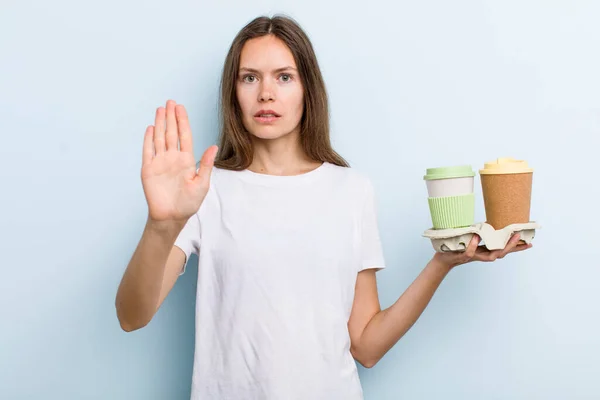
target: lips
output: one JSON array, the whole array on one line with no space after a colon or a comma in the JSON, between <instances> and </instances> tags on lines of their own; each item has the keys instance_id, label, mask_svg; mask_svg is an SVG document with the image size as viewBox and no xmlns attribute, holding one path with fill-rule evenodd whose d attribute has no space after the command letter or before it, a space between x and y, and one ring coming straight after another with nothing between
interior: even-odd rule
<instances>
[{"instance_id":1,"label":"lips","mask_svg":"<svg viewBox=\"0 0 600 400\"><path fill-rule=\"evenodd\" d=\"M258 118L276 118L282 116L273 110L259 110L254 116Z\"/></svg>"},{"instance_id":2,"label":"lips","mask_svg":"<svg viewBox=\"0 0 600 400\"><path fill-rule=\"evenodd\" d=\"M265 125L270 125L277 122L281 116L281 115L277 113L273 110L260 110L254 115L254 119L257 123Z\"/></svg>"}]
</instances>

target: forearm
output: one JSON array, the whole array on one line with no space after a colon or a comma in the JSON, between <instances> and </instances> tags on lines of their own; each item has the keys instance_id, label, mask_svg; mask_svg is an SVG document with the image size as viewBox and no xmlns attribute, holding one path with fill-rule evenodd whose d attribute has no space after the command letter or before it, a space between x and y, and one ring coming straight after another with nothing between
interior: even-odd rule
<instances>
[{"instance_id":1,"label":"forearm","mask_svg":"<svg viewBox=\"0 0 600 400\"><path fill-rule=\"evenodd\" d=\"M177 236L183 227L182 223L172 223L168 222L158 223L148 220L141 238L127 267L117 293L116 302L117 316L122 326L127 330L135 329L146 325L155 314L159 298L167 260Z\"/></svg>"},{"instance_id":2,"label":"forearm","mask_svg":"<svg viewBox=\"0 0 600 400\"><path fill-rule=\"evenodd\" d=\"M354 350L360 360L364 360L364 364L373 365L382 358L384 354L396 344L399 340L412 326L418 319L423 312L441 283L451 269L436 260L431 260L416 279L392 306L375 314L366 326Z\"/></svg>"}]
</instances>

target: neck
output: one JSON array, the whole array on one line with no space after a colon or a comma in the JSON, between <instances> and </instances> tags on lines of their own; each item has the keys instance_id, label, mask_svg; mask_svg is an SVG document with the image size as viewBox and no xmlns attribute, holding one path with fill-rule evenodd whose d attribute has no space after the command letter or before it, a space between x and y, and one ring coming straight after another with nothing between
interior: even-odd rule
<instances>
[{"instance_id":1,"label":"neck","mask_svg":"<svg viewBox=\"0 0 600 400\"><path fill-rule=\"evenodd\" d=\"M298 133L291 133L277 139L261 139L253 137L253 145L254 151L253 160L248 169L253 172L271 175L285 176L288 175L296 175L308 172L320 166L321 162L315 161L308 158L301 146Z\"/></svg>"}]
</instances>

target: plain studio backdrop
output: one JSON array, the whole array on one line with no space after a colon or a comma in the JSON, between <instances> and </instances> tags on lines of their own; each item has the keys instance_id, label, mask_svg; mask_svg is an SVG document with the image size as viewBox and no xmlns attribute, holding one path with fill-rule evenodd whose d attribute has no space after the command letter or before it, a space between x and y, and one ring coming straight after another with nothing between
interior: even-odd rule
<instances>
[{"instance_id":1,"label":"plain studio backdrop","mask_svg":"<svg viewBox=\"0 0 600 400\"><path fill-rule=\"evenodd\" d=\"M359 369L367 400L408 399L600 399L600 281L598 157L600 120L600 4L596 1L475 0L411 2L278 1L38 1L3 1L0 14L1 177L0 399L33 399L180 400L189 399L193 356L196 257L149 326L129 334L121 330L113 307L117 286L141 234L147 211L140 180L142 140L146 125L153 124L154 110L171 98L188 107L193 131L196 158L217 139L218 81L228 46L239 29L257 15L285 13L297 19L312 38L330 95L333 146L354 166L372 176L377 193L378 214L388 268L378 275L382 307L392 305L434 255L431 243L420 235L431 225L423 176L427 167L468 164L479 170L485 162L504 156L527 160L535 170L531 217L541 224L532 249L490 264L474 263L452 270L417 323L373 369ZM477 221L485 220L480 180L476 177Z\"/></svg>"}]
</instances>

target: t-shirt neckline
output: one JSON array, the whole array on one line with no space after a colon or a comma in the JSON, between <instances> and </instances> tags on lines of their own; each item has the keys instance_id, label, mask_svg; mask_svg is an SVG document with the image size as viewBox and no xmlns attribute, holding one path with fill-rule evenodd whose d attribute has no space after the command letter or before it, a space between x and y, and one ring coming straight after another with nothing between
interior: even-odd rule
<instances>
[{"instance_id":1,"label":"t-shirt neckline","mask_svg":"<svg viewBox=\"0 0 600 400\"><path fill-rule=\"evenodd\" d=\"M311 171L295 175L276 175L266 174L250 171L252 170L246 169L239 172L239 176L243 179L250 182L269 185L275 185L298 184L311 182L324 173L322 172L329 167L330 163L325 161L319 166Z\"/></svg>"}]
</instances>

